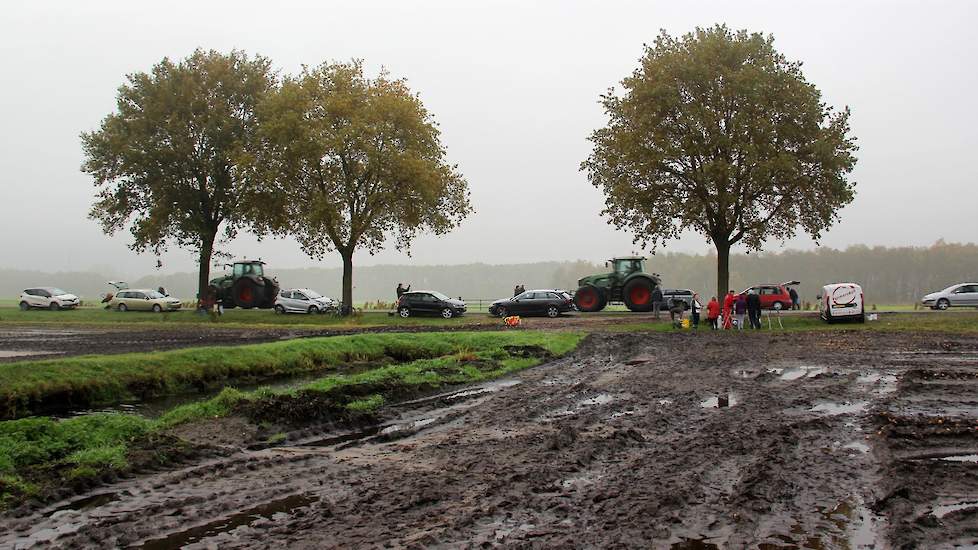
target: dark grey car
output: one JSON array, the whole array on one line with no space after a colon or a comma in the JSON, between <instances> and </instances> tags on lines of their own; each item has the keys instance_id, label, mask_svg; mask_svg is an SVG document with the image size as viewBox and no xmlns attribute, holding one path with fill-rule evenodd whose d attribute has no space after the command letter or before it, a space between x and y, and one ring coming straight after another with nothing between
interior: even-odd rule
<instances>
[{"instance_id":1,"label":"dark grey car","mask_svg":"<svg viewBox=\"0 0 978 550\"><path fill-rule=\"evenodd\" d=\"M463 301L450 298L442 293L435 291L420 290L408 292L402 295L397 304L397 310L400 317L405 318L417 315L437 315L447 319L463 315L467 308Z\"/></svg>"}]
</instances>

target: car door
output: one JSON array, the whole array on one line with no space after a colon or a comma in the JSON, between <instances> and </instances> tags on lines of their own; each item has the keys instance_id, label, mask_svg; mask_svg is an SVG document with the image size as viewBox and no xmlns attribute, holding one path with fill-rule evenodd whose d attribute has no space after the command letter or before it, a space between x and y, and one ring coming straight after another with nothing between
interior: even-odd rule
<instances>
[{"instance_id":1,"label":"car door","mask_svg":"<svg viewBox=\"0 0 978 550\"><path fill-rule=\"evenodd\" d=\"M39 290L37 289L26 289L24 292L25 295L24 300L32 307L42 307L40 301L40 297L38 296Z\"/></svg>"},{"instance_id":2,"label":"car door","mask_svg":"<svg viewBox=\"0 0 978 550\"><path fill-rule=\"evenodd\" d=\"M46 308L49 307L51 300L51 293L46 290L42 289L36 289L35 292L38 307L42 307Z\"/></svg>"},{"instance_id":3,"label":"car door","mask_svg":"<svg viewBox=\"0 0 978 550\"><path fill-rule=\"evenodd\" d=\"M146 295L142 292L134 291L130 291L126 300L127 308L135 311L148 309L147 304Z\"/></svg>"},{"instance_id":4,"label":"car door","mask_svg":"<svg viewBox=\"0 0 978 550\"><path fill-rule=\"evenodd\" d=\"M773 305L778 299L780 295L776 287L768 286L762 286L760 290L761 307L765 309L769 309L773 307Z\"/></svg>"},{"instance_id":5,"label":"car door","mask_svg":"<svg viewBox=\"0 0 978 550\"><path fill-rule=\"evenodd\" d=\"M308 311L310 305L310 301L308 297L300 291L294 291L293 294L294 303L297 311L306 312Z\"/></svg>"},{"instance_id":6,"label":"car door","mask_svg":"<svg viewBox=\"0 0 978 550\"><path fill-rule=\"evenodd\" d=\"M978 304L975 297L978 297L978 288L973 285L962 285L951 293L949 297L952 306L960 307Z\"/></svg>"},{"instance_id":7,"label":"car door","mask_svg":"<svg viewBox=\"0 0 978 550\"><path fill-rule=\"evenodd\" d=\"M418 310L427 315L434 313L438 308L438 298L436 298L430 294L418 294Z\"/></svg>"},{"instance_id":8,"label":"car door","mask_svg":"<svg viewBox=\"0 0 978 550\"><path fill-rule=\"evenodd\" d=\"M523 292L512 300L510 309L510 313L517 314L528 314L531 310L533 292Z\"/></svg>"}]
</instances>

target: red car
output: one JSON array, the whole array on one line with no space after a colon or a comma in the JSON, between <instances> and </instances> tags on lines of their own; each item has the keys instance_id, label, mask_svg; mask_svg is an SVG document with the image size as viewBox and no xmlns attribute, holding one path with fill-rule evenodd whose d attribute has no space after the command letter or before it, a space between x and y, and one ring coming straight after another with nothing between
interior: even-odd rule
<instances>
[{"instance_id":1,"label":"red car","mask_svg":"<svg viewBox=\"0 0 978 550\"><path fill-rule=\"evenodd\" d=\"M800 284L800 281L789 281L781 284L762 284L753 286L744 290L739 294L745 296L753 290L759 294L762 309L781 310L790 310L792 306L792 301L787 287Z\"/></svg>"}]
</instances>

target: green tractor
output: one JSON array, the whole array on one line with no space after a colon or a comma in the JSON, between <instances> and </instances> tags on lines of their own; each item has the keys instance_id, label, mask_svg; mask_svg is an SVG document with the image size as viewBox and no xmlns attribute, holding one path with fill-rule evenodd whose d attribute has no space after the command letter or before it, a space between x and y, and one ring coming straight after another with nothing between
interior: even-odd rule
<instances>
[{"instance_id":1,"label":"green tractor","mask_svg":"<svg viewBox=\"0 0 978 550\"><path fill-rule=\"evenodd\" d=\"M272 308L279 293L279 285L276 279L265 276L263 268L264 264L261 260L244 260L224 265L232 268L231 274L216 278L211 280L209 288L213 300L227 308L241 307L247 309L253 308L266 309Z\"/></svg>"},{"instance_id":2,"label":"green tractor","mask_svg":"<svg viewBox=\"0 0 978 550\"><path fill-rule=\"evenodd\" d=\"M575 305L581 312L593 312L603 310L609 302L623 302L632 312L647 312L653 309L652 293L662 283L658 274L645 273L645 257L631 256L615 258L605 263L606 267L611 264L613 268L612 273L593 275L578 280L578 289L574 298Z\"/></svg>"}]
</instances>

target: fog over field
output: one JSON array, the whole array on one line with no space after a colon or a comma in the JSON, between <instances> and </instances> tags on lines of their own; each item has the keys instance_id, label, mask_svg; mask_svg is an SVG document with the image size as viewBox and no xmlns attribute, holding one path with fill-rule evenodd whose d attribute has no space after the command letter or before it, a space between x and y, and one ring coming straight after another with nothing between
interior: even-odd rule
<instances>
[{"instance_id":1,"label":"fog over field","mask_svg":"<svg viewBox=\"0 0 978 550\"><path fill-rule=\"evenodd\" d=\"M164 57L182 59L198 48L226 51L235 48L269 57L283 74L330 60L364 59L370 75L385 67L394 77L406 77L441 126L448 157L468 179L476 212L446 237L419 237L410 256L391 248L373 257L361 252L356 265L514 264L582 259L591 262L636 251L630 235L613 230L600 215L603 197L577 168L590 152L589 132L605 123L598 96L630 73L661 27L674 35L717 23L775 35L775 46L790 59L803 61L805 77L820 89L829 105L852 108L852 132L858 139L856 200L841 212L842 221L826 233L820 244L843 249L850 245L927 246L942 238L949 242L972 242L978 232L974 152L978 143L978 111L975 106L978 3L954 1L912 2L481 2L171 2L36 2L17 0L4 4L0 50L5 65L0 105L0 197L5 208L0 221L0 267L18 270L93 272L135 278L151 273L158 278L194 270L194 253L173 248L162 257L163 268L155 272L156 257L131 253L126 231L109 238L87 217L94 191L90 177L78 171L83 158L78 133L93 130L115 107L115 93L129 72L147 71ZM319 262L308 258L291 239L258 241L244 234L220 249L237 256L263 257L273 270L339 267L338 254ZM665 251L702 254L711 248L701 236L689 234L668 244ZM809 250L816 244L804 236L785 243L787 248ZM364 281L357 292L361 299L378 294ZM766 249L778 251L782 243L771 242Z\"/></svg>"}]
</instances>

